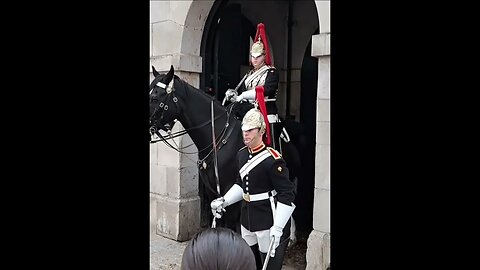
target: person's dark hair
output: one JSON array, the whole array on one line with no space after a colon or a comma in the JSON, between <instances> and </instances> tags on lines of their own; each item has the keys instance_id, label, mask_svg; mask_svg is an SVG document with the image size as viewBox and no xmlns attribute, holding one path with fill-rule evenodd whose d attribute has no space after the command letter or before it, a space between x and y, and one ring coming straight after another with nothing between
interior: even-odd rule
<instances>
[{"instance_id":1,"label":"person's dark hair","mask_svg":"<svg viewBox=\"0 0 480 270\"><path fill-rule=\"evenodd\" d=\"M186 270L254 270L256 269L255 257L252 251L241 235L227 228L219 227L217 228L209 228L196 234L187 245L182 256L181 269Z\"/></svg>"}]
</instances>

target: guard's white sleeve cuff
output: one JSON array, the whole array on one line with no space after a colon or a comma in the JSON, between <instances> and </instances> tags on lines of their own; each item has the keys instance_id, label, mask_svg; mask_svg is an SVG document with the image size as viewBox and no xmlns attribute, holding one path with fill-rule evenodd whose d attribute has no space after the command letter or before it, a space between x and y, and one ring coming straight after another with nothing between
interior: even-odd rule
<instances>
[{"instance_id":1,"label":"guard's white sleeve cuff","mask_svg":"<svg viewBox=\"0 0 480 270\"><path fill-rule=\"evenodd\" d=\"M239 95L237 97L237 101L241 101L242 99L246 99L250 101L250 102L255 100L256 94L255 89L250 89L252 90L247 90L243 92Z\"/></svg>"},{"instance_id":2,"label":"guard's white sleeve cuff","mask_svg":"<svg viewBox=\"0 0 480 270\"><path fill-rule=\"evenodd\" d=\"M238 184L234 184L227 192L223 197L225 201L223 205L225 207L229 205L233 204L239 201L243 198L243 190Z\"/></svg>"},{"instance_id":3,"label":"guard's white sleeve cuff","mask_svg":"<svg viewBox=\"0 0 480 270\"><path fill-rule=\"evenodd\" d=\"M292 202L292 206L289 206L278 201L277 202L277 206L275 212L274 222L274 226L277 226L283 229L290 218L296 206Z\"/></svg>"}]
</instances>

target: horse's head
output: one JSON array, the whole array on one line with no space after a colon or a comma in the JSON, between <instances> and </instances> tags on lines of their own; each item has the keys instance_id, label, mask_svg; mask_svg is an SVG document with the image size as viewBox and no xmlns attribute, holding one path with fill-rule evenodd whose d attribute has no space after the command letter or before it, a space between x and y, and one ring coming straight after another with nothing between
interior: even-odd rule
<instances>
[{"instance_id":1,"label":"horse's head","mask_svg":"<svg viewBox=\"0 0 480 270\"><path fill-rule=\"evenodd\" d=\"M180 112L178 104L177 105L178 99L175 94L174 83L175 79L173 66L171 66L170 71L165 74L159 74L152 65L153 73L155 77L150 86L149 100L150 114L150 131L152 135L158 130L161 129L165 131L171 130Z\"/></svg>"}]
</instances>

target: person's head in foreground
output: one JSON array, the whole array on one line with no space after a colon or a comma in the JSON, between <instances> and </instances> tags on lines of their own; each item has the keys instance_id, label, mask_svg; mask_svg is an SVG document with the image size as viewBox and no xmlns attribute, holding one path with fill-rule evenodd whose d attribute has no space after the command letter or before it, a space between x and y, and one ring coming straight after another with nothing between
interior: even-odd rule
<instances>
[{"instance_id":1,"label":"person's head in foreground","mask_svg":"<svg viewBox=\"0 0 480 270\"><path fill-rule=\"evenodd\" d=\"M256 266L254 254L241 235L227 228L218 227L216 228L209 228L198 233L190 240L185 249L182 257L181 270L255 270Z\"/></svg>"}]
</instances>

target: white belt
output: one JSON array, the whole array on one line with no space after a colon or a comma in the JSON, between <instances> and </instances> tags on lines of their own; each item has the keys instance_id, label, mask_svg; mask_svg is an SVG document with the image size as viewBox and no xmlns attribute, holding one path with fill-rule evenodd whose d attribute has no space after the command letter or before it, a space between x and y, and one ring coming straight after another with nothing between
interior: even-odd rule
<instances>
[{"instance_id":1,"label":"white belt","mask_svg":"<svg viewBox=\"0 0 480 270\"><path fill-rule=\"evenodd\" d=\"M248 202L257 201L268 199L269 199L270 196L269 195L270 192L263 192L265 193L253 194L248 194L244 193L243 195L243 199ZM275 196L277 194L276 190L272 190L271 192L271 196Z\"/></svg>"}]
</instances>

